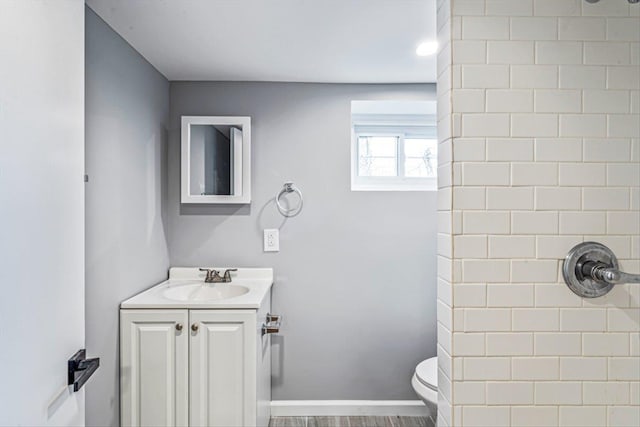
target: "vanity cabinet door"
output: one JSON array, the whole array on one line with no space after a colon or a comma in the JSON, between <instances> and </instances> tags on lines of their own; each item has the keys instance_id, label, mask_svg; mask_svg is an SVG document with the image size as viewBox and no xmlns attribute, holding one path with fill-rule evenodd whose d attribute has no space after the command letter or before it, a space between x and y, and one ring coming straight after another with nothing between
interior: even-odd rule
<instances>
[{"instance_id":1,"label":"vanity cabinet door","mask_svg":"<svg viewBox=\"0 0 640 427\"><path fill-rule=\"evenodd\" d=\"M256 312L247 310L220 311L198 310L190 310L190 425L194 427L198 426L243 427L256 425L256 332Z\"/></svg>"},{"instance_id":2,"label":"vanity cabinet door","mask_svg":"<svg viewBox=\"0 0 640 427\"><path fill-rule=\"evenodd\" d=\"M188 310L121 310L120 326L121 330L121 426L188 426L188 350L189 343Z\"/></svg>"}]
</instances>

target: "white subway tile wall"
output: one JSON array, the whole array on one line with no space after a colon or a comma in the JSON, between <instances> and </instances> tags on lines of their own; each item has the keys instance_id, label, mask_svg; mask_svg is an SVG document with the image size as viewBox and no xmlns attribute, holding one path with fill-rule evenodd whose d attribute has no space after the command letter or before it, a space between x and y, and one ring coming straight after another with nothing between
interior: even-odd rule
<instances>
[{"instance_id":1,"label":"white subway tile wall","mask_svg":"<svg viewBox=\"0 0 640 427\"><path fill-rule=\"evenodd\" d=\"M640 272L640 5L631 5L625 0L603 0L593 4L580 0L438 0L438 27L440 44L438 89L440 146L452 154L446 160L446 176L440 178L440 220L439 304L443 305L439 319L439 357L443 358L439 381L446 381L440 393L439 426L640 426L640 285L619 285L605 297L587 301L573 294L561 280L562 259L574 244L595 239L614 249L624 270Z\"/></svg>"}]
</instances>

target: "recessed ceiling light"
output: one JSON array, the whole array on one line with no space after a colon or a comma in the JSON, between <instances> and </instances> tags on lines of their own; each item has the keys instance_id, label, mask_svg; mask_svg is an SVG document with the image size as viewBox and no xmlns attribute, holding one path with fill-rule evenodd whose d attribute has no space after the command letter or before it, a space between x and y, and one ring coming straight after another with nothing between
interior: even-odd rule
<instances>
[{"instance_id":1,"label":"recessed ceiling light","mask_svg":"<svg viewBox=\"0 0 640 427\"><path fill-rule=\"evenodd\" d=\"M418 46L416 50L416 54L419 56L427 56L432 55L436 53L438 49L438 42L436 41L427 41L423 42Z\"/></svg>"}]
</instances>

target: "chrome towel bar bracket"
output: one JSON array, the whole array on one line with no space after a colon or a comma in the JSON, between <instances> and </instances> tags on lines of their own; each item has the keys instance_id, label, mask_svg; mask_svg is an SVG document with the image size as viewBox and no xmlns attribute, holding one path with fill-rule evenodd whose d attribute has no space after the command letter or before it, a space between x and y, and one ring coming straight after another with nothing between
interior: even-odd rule
<instances>
[{"instance_id":1,"label":"chrome towel bar bracket","mask_svg":"<svg viewBox=\"0 0 640 427\"><path fill-rule=\"evenodd\" d=\"M563 276L566 283L573 292L581 297L594 298L605 295L612 289L614 285L628 283L640 283L640 274L631 274L620 271L617 258L613 252L606 246L596 242L585 242L577 245L570 250L564 261L563 268Z\"/></svg>"},{"instance_id":2,"label":"chrome towel bar bracket","mask_svg":"<svg viewBox=\"0 0 640 427\"><path fill-rule=\"evenodd\" d=\"M282 315L275 315L269 313L266 317L266 323L263 323L262 328L262 335L269 334L276 334L280 332L280 330L282 319Z\"/></svg>"}]
</instances>

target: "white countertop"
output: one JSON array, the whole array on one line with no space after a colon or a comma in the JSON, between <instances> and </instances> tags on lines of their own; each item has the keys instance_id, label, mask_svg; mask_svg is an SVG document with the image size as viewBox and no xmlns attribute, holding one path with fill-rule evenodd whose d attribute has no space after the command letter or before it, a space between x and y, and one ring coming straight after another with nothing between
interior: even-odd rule
<instances>
[{"instance_id":1,"label":"white countertop","mask_svg":"<svg viewBox=\"0 0 640 427\"><path fill-rule=\"evenodd\" d=\"M219 284L204 283L205 273L196 268L190 268L172 267L169 273L169 279L122 302L120 306L123 309L243 309L259 309L265 297L270 290L273 283L273 270L269 268L239 268L237 272L231 272L232 282L219 285L226 286L243 286L249 288L248 292L240 296L219 300L198 300L180 301L169 299L163 295L170 288L192 284L200 283L204 286L215 286ZM227 269L224 267L207 267L220 271L220 275Z\"/></svg>"}]
</instances>

